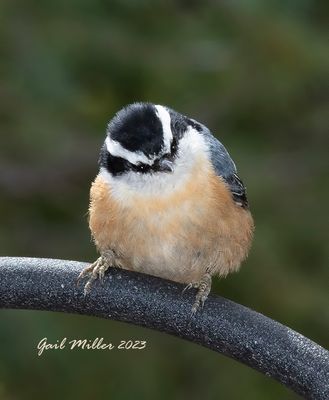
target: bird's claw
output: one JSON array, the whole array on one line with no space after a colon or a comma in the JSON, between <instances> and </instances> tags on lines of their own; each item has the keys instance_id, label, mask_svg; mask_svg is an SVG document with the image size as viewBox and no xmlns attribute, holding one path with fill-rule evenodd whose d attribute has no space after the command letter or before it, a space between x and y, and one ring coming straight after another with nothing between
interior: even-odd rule
<instances>
[{"instance_id":1,"label":"bird's claw","mask_svg":"<svg viewBox=\"0 0 329 400\"><path fill-rule=\"evenodd\" d=\"M80 280L87 276L89 276L88 280L84 287L84 294L85 296L90 292L92 284L97 278L103 283L104 279L105 273L109 267L114 266L121 266L121 263L117 260L114 251L106 251L94 262L89 266L84 269L79 275L77 279L77 285L79 284Z\"/></svg>"},{"instance_id":2,"label":"bird's claw","mask_svg":"<svg viewBox=\"0 0 329 400\"><path fill-rule=\"evenodd\" d=\"M184 289L182 291L183 294L186 290L189 290L193 288L197 288L199 287L199 283L197 282L194 282L190 283L184 287Z\"/></svg>"},{"instance_id":3,"label":"bird's claw","mask_svg":"<svg viewBox=\"0 0 329 400\"><path fill-rule=\"evenodd\" d=\"M205 273L202 277L200 281L198 282L189 283L183 290L183 293L187 290L194 288L198 289L195 300L192 307L191 312L191 317L194 317L197 311L200 307L203 308L211 288L211 276L209 273Z\"/></svg>"}]
</instances>

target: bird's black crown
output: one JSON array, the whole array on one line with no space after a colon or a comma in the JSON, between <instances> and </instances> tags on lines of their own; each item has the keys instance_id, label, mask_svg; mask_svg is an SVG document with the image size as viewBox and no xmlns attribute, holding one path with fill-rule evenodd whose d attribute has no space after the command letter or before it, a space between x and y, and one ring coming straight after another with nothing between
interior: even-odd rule
<instances>
[{"instance_id":1,"label":"bird's black crown","mask_svg":"<svg viewBox=\"0 0 329 400\"><path fill-rule=\"evenodd\" d=\"M163 144L163 130L161 122L157 116L155 106L150 103L135 103L130 105L129 105L118 112L108 125L107 134L114 140L118 142L126 149L133 152L142 152L148 157L152 157L160 152Z\"/></svg>"}]
</instances>

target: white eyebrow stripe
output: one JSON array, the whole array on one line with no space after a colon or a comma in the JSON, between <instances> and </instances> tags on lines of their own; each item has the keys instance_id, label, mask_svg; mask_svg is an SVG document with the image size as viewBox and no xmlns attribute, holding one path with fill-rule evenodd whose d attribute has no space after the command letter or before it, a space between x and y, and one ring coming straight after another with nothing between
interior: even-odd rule
<instances>
[{"instance_id":1,"label":"white eyebrow stripe","mask_svg":"<svg viewBox=\"0 0 329 400\"><path fill-rule=\"evenodd\" d=\"M119 142L115 141L108 136L107 135L105 142L107 150L112 156L119 157L124 159L128 161L132 164L137 165L141 163L147 164L152 166L153 160L146 157L143 153L139 151L135 152L130 151L124 148Z\"/></svg>"},{"instance_id":2,"label":"white eyebrow stripe","mask_svg":"<svg viewBox=\"0 0 329 400\"><path fill-rule=\"evenodd\" d=\"M156 110L158 117L160 120L162 125L163 133L164 149L164 153L166 153L170 152L171 145L173 137L173 135L171 129L171 120L170 115L166 108L163 106L159 105L155 105Z\"/></svg>"}]
</instances>

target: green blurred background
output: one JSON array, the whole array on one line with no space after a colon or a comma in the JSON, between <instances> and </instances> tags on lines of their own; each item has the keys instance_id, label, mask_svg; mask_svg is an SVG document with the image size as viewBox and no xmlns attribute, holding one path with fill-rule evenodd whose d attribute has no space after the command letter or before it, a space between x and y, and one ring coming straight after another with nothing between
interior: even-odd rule
<instances>
[{"instance_id":1,"label":"green blurred background","mask_svg":"<svg viewBox=\"0 0 329 400\"><path fill-rule=\"evenodd\" d=\"M33 1L2 0L0 4L0 208L0 255L47 257L88 261L95 259L96 253L89 234L86 215L90 183L96 174L98 152L104 138L106 124L116 111L127 103L145 100L170 106L206 124L228 148L246 184L256 225L255 241L249 258L239 273L217 282L212 288L215 292L254 309L293 328L324 346L329 347L328 266L328 144L328 78L329 56L327 44L328 2L307 0L267 1L125 1L81 0ZM55 313L5 310L0 312L0 399L112 398L117 399L297 399L296 395L268 378L234 361L197 346L163 334L121 323L93 318ZM102 338L115 342L125 338L148 340L147 349L139 352L51 351L37 358L36 345L44 336L51 342L64 338Z\"/></svg>"}]
</instances>

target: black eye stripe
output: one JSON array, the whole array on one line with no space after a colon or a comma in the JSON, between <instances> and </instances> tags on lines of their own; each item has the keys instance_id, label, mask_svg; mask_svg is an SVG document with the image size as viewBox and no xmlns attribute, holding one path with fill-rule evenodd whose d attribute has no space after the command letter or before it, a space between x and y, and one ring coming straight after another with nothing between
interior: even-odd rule
<instances>
[{"instance_id":1,"label":"black eye stripe","mask_svg":"<svg viewBox=\"0 0 329 400\"><path fill-rule=\"evenodd\" d=\"M121 157L114 156L108 152L106 146L104 145L101 150L99 161L100 166L105 167L107 171L111 173L114 176L118 176L130 171L138 172L144 174L149 173L156 172L160 171L158 163L156 162L152 165L141 163L137 165L132 164L127 160ZM177 155L178 147L178 140L174 137L171 145L170 154L166 154L161 158L165 158L173 162Z\"/></svg>"},{"instance_id":2,"label":"black eye stripe","mask_svg":"<svg viewBox=\"0 0 329 400\"><path fill-rule=\"evenodd\" d=\"M106 168L107 171L109 172L114 176L120 175L124 173L130 169L130 165L133 165L123 158L114 156L109 153L105 148L101 153L100 161L100 165Z\"/></svg>"},{"instance_id":3,"label":"black eye stripe","mask_svg":"<svg viewBox=\"0 0 329 400\"><path fill-rule=\"evenodd\" d=\"M144 173L148 173L154 171L151 166L147 164L143 164L135 165L131 164L131 170L137 172Z\"/></svg>"}]
</instances>

